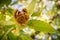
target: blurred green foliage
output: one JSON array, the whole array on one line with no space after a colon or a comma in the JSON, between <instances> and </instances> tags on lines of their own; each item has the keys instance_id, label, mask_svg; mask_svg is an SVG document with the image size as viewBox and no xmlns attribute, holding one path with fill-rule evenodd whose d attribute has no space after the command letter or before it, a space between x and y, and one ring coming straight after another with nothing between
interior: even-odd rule
<instances>
[{"instance_id":1,"label":"blurred green foliage","mask_svg":"<svg viewBox=\"0 0 60 40\"><path fill-rule=\"evenodd\" d=\"M10 4L11 3L11 0L2 0L0 1L0 40L34 40L31 37L32 34L31 35L24 34L25 32L22 31L21 30L23 30L26 27L28 26L29 28L34 29L36 31L44 32L42 33L43 34L43 33L51 33L51 34L55 32L57 32L57 34L60 34L60 16L59 16L53 20L52 20L53 23L49 24L49 22L46 21L46 22L42 20L32 19L29 18L28 22L26 24L25 26L22 26L16 23L14 19L13 12L15 10L13 8L11 8L12 6L11 5L14 5L14 4L18 3L17 1L12 4ZM37 16L37 18L40 17L40 14L42 14L42 9L44 9L44 8L42 8L41 9L38 7L38 11L34 12L34 10L37 0L32 0L31 3L26 8L27 8L29 16L31 16L31 18ZM55 7L48 11L47 11L47 14L46 15L48 14L48 16L50 16L49 14L53 15L58 14L58 12L55 13L56 10L54 9ZM56 30L50 25L54 23L56 25L57 19L58 19L58 25L57 26L58 26L58 29ZM58 37L57 40L60 40L60 35L56 36ZM8 20L8 17L6 22L6 16L10 17L10 19ZM7 6L7 8L4 7L4 8L1 8L5 5ZM14 33L17 32L17 34ZM4 8L6 9L4 10ZM60 10L59 8L58 10ZM32 15L30 15L31 13ZM8 6L11 6L11 7ZM11 22L13 22L11 23ZM14 31L16 31L14 32ZM17 34L19 34L17 35ZM24 2L24 1L23 1ZM41 1L42 2L42 1ZM9 4L10 4L10 5ZM41 6L41 5L40 5ZM43 5L42 5L43 6ZM55 6L55 5L54 5ZM46 9L46 8L45 8ZM2 9L3 9L3 10ZM2 11L1 10L2 10ZM13 32L12 31L13 31Z\"/></svg>"},{"instance_id":2,"label":"blurred green foliage","mask_svg":"<svg viewBox=\"0 0 60 40\"><path fill-rule=\"evenodd\" d=\"M1 6L8 5L11 3L11 0L1 0L0 3L0 9L3 7Z\"/></svg>"}]
</instances>

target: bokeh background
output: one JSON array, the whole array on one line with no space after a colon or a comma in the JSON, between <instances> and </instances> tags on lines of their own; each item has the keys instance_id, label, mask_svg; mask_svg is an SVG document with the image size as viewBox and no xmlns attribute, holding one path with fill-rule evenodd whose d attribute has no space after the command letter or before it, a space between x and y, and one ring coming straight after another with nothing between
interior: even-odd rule
<instances>
[{"instance_id":1,"label":"bokeh background","mask_svg":"<svg viewBox=\"0 0 60 40\"><path fill-rule=\"evenodd\" d=\"M0 0L0 40L60 40L60 0ZM16 19L14 17L14 11L17 10L21 12L23 8L27 9L27 13L25 13L29 15L29 19L27 21L24 25L21 25L21 23L18 23ZM19 21L25 20L23 17L22 20Z\"/></svg>"}]
</instances>

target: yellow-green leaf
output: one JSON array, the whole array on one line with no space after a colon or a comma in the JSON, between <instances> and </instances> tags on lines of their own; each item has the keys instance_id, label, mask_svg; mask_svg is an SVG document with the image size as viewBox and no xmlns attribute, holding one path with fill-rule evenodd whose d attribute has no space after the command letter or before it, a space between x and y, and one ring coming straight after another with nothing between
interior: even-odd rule
<instances>
[{"instance_id":1,"label":"yellow-green leaf","mask_svg":"<svg viewBox=\"0 0 60 40\"><path fill-rule=\"evenodd\" d=\"M32 11L33 11L35 6L36 0L32 0L32 2L28 5L27 10L28 8L28 13L32 13Z\"/></svg>"},{"instance_id":2,"label":"yellow-green leaf","mask_svg":"<svg viewBox=\"0 0 60 40\"><path fill-rule=\"evenodd\" d=\"M31 20L28 22L28 26L38 31L45 32L50 32L51 33L57 31L53 28L51 28L53 27L49 24L39 20Z\"/></svg>"}]
</instances>

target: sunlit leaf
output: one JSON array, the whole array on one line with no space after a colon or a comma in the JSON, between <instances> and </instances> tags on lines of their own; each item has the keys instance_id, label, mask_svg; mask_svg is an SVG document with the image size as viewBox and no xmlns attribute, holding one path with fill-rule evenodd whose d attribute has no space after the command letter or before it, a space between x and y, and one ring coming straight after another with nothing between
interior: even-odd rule
<instances>
[{"instance_id":1,"label":"sunlit leaf","mask_svg":"<svg viewBox=\"0 0 60 40\"><path fill-rule=\"evenodd\" d=\"M33 39L29 36L31 35L24 34L23 30L20 30L19 34L20 33L18 37L17 35L17 40L31 40Z\"/></svg>"},{"instance_id":2,"label":"sunlit leaf","mask_svg":"<svg viewBox=\"0 0 60 40\"><path fill-rule=\"evenodd\" d=\"M0 16L0 21L3 20L5 20L5 15L1 13Z\"/></svg>"},{"instance_id":3,"label":"sunlit leaf","mask_svg":"<svg viewBox=\"0 0 60 40\"><path fill-rule=\"evenodd\" d=\"M40 16L40 15L42 11L39 7L38 11L34 12L33 12L32 16Z\"/></svg>"},{"instance_id":4,"label":"sunlit leaf","mask_svg":"<svg viewBox=\"0 0 60 40\"><path fill-rule=\"evenodd\" d=\"M24 40L32 40L30 36L26 35L21 35L21 39Z\"/></svg>"},{"instance_id":5,"label":"sunlit leaf","mask_svg":"<svg viewBox=\"0 0 60 40\"><path fill-rule=\"evenodd\" d=\"M28 26L38 31L47 32L55 32L55 30L56 29L52 28L52 26L47 23L44 22L39 20L31 20L28 22Z\"/></svg>"},{"instance_id":6,"label":"sunlit leaf","mask_svg":"<svg viewBox=\"0 0 60 40\"><path fill-rule=\"evenodd\" d=\"M32 0L32 2L28 5L27 10L28 8L28 13L32 13L34 9L36 1L37 0Z\"/></svg>"}]
</instances>

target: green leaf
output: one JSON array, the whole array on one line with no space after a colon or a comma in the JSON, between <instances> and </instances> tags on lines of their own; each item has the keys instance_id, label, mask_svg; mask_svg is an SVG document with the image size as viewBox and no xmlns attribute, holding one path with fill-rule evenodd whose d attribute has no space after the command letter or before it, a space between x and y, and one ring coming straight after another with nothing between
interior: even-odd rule
<instances>
[{"instance_id":1,"label":"green leaf","mask_svg":"<svg viewBox=\"0 0 60 40\"><path fill-rule=\"evenodd\" d=\"M32 40L32 38L28 35L20 35L20 38L23 40Z\"/></svg>"},{"instance_id":2,"label":"green leaf","mask_svg":"<svg viewBox=\"0 0 60 40\"><path fill-rule=\"evenodd\" d=\"M11 33L11 29L12 31L15 27L15 25L6 25L5 27L4 34L1 39L1 40L5 38L10 31Z\"/></svg>"},{"instance_id":3,"label":"green leaf","mask_svg":"<svg viewBox=\"0 0 60 40\"><path fill-rule=\"evenodd\" d=\"M31 35L24 34L23 30L20 30L19 34L20 33L18 37L17 35L17 40L31 40L33 39L29 36Z\"/></svg>"},{"instance_id":4,"label":"green leaf","mask_svg":"<svg viewBox=\"0 0 60 40\"><path fill-rule=\"evenodd\" d=\"M7 36L8 36L8 40L16 40L16 36L11 32L9 32Z\"/></svg>"},{"instance_id":5,"label":"green leaf","mask_svg":"<svg viewBox=\"0 0 60 40\"><path fill-rule=\"evenodd\" d=\"M42 11L42 9L38 8L38 11L34 12L33 12L32 16L40 16L40 15Z\"/></svg>"},{"instance_id":6,"label":"green leaf","mask_svg":"<svg viewBox=\"0 0 60 40\"><path fill-rule=\"evenodd\" d=\"M51 33L57 31L53 28L52 27L52 26L47 23L44 22L40 20L31 20L27 23L28 25L28 26L36 30L37 31L46 32L50 32Z\"/></svg>"},{"instance_id":7,"label":"green leaf","mask_svg":"<svg viewBox=\"0 0 60 40\"><path fill-rule=\"evenodd\" d=\"M6 17L5 16L5 15L1 13L0 16L0 21L3 20L4 21Z\"/></svg>"},{"instance_id":8,"label":"green leaf","mask_svg":"<svg viewBox=\"0 0 60 40\"><path fill-rule=\"evenodd\" d=\"M11 28L13 27L14 28L17 26L15 25L5 25L5 31L7 31Z\"/></svg>"},{"instance_id":9,"label":"green leaf","mask_svg":"<svg viewBox=\"0 0 60 40\"><path fill-rule=\"evenodd\" d=\"M0 29L0 39L1 39L4 33L4 31Z\"/></svg>"},{"instance_id":10,"label":"green leaf","mask_svg":"<svg viewBox=\"0 0 60 40\"><path fill-rule=\"evenodd\" d=\"M17 40L32 40L32 38L30 36L26 35L19 35L17 38Z\"/></svg>"},{"instance_id":11,"label":"green leaf","mask_svg":"<svg viewBox=\"0 0 60 40\"><path fill-rule=\"evenodd\" d=\"M58 32L60 35L60 28L58 28L57 30L57 34Z\"/></svg>"},{"instance_id":12,"label":"green leaf","mask_svg":"<svg viewBox=\"0 0 60 40\"><path fill-rule=\"evenodd\" d=\"M33 12L35 6L36 0L32 0L32 2L28 5L27 10L28 8L28 12L29 14Z\"/></svg>"},{"instance_id":13,"label":"green leaf","mask_svg":"<svg viewBox=\"0 0 60 40\"><path fill-rule=\"evenodd\" d=\"M7 11L10 13L12 13L13 9L12 9L8 7Z\"/></svg>"},{"instance_id":14,"label":"green leaf","mask_svg":"<svg viewBox=\"0 0 60 40\"><path fill-rule=\"evenodd\" d=\"M11 1L12 0L1 0L0 3L0 9L3 5L4 7L4 4L9 5Z\"/></svg>"},{"instance_id":15,"label":"green leaf","mask_svg":"<svg viewBox=\"0 0 60 40\"><path fill-rule=\"evenodd\" d=\"M19 36L18 35L16 39L18 40L22 40L23 39Z\"/></svg>"},{"instance_id":16,"label":"green leaf","mask_svg":"<svg viewBox=\"0 0 60 40\"><path fill-rule=\"evenodd\" d=\"M36 12L33 12L32 16L40 16L40 13Z\"/></svg>"},{"instance_id":17,"label":"green leaf","mask_svg":"<svg viewBox=\"0 0 60 40\"><path fill-rule=\"evenodd\" d=\"M57 40L60 40L60 35L58 35L57 38Z\"/></svg>"},{"instance_id":18,"label":"green leaf","mask_svg":"<svg viewBox=\"0 0 60 40\"><path fill-rule=\"evenodd\" d=\"M11 15L9 16L13 15L13 9L12 9L8 7L9 8L5 11L7 11L7 15Z\"/></svg>"},{"instance_id":19,"label":"green leaf","mask_svg":"<svg viewBox=\"0 0 60 40\"><path fill-rule=\"evenodd\" d=\"M60 28L60 18L58 18L58 28Z\"/></svg>"}]
</instances>

